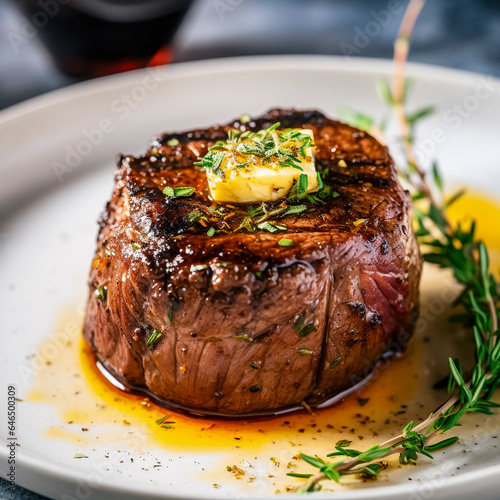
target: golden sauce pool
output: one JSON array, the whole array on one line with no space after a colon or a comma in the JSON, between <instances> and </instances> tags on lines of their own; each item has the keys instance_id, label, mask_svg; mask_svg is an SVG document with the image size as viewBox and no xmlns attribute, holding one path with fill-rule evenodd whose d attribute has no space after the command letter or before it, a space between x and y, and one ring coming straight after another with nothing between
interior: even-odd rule
<instances>
[{"instance_id":1,"label":"golden sauce pool","mask_svg":"<svg viewBox=\"0 0 500 500\"><path fill-rule=\"evenodd\" d=\"M62 437L82 444L92 441L91 429L112 423L116 425L118 437L126 428L141 429L152 445L183 450L195 450L201 452L207 448L224 450L236 448L251 448L257 450L273 441L286 441L298 446L309 440L321 441L323 432L340 436L362 436L364 440L377 435L379 430L374 419L380 408L384 408L384 420L392 420L404 403L397 394L412 392L417 383L415 378L406 381L406 373L413 373L417 370L418 356L418 345L412 345L404 356L382 363L368 382L361 390L329 408L315 411L313 416L304 410L262 419L234 420L193 417L159 407L147 398L122 391L110 383L102 374L97 367L90 349L84 340L77 337L68 340L65 349L41 371L26 399L33 402L49 404L57 409L62 422L71 425L62 432L59 428L50 428L45 432L54 437ZM74 320L69 311L62 319L62 329L67 320ZM112 440L113 436L107 434L106 439Z\"/></svg>"},{"instance_id":2,"label":"golden sauce pool","mask_svg":"<svg viewBox=\"0 0 500 500\"><path fill-rule=\"evenodd\" d=\"M268 474L273 487L285 489L301 484L301 480L288 478L286 472L311 472L309 467L296 456L300 451L323 456L332 451L337 440L349 440L355 448L364 449L390 438L411 420L423 420L446 396L446 391L430 390L436 381L447 373L447 357L450 352L471 352L468 335L457 336L447 321L451 304L439 314L432 312L436 297L445 286L453 287L453 279L447 272L428 266L424 272L421 303L423 321L416 329L415 337L404 354L396 359L383 361L363 388L328 408L316 410L312 416L304 410L259 420L228 420L192 417L159 407L146 398L121 391L111 384L96 367L93 356L81 336L83 313L69 309L63 312L53 335L39 346L34 358L44 368L38 371L31 390L24 398L28 401L54 407L61 423L42 430L47 437L72 442L78 451L84 451L97 442L141 454L145 449L160 448L181 453L203 454L216 452L224 457L221 463L214 464L209 481L220 474L218 481L227 482L252 477L239 474L245 469L241 465L263 456L268 460L272 474ZM467 195L451 207L450 214L453 219L476 218L478 235L489 245L493 272L500 268L500 234L495 229L500 218L500 204L481 195ZM390 459L390 466L397 467L397 459ZM227 466L238 465L237 469L226 471Z\"/></svg>"}]
</instances>

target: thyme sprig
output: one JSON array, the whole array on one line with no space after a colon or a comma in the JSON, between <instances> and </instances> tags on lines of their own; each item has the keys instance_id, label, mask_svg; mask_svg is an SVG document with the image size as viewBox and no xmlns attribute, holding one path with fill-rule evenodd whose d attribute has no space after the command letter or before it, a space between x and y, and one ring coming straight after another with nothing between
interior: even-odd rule
<instances>
[{"instance_id":1,"label":"thyme sprig","mask_svg":"<svg viewBox=\"0 0 500 500\"><path fill-rule=\"evenodd\" d=\"M498 305L500 301L500 286L489 270L488 252L485 244L476 238L474 222L467 229L461 222L454 227L446 212L450 204L460 197L460 192L445 202L441 177L437 163L433 164L433 184L429 183L424 172L417 163L413 151L416 124L431 113L430 107L409 113L406 108L406 97L409 86L404 74L411 32L423 5L423 0L412 0L405 14L395 46L395 67L392 90L388 84L381 84L381 94L396 116L403 141L406 160L400 174L412 188L414 201L421 204L415 208L416 233L425 251L424 257L426 261L451 270L455 279L461 286L461 291L455 302L465 312L459 317L471 331L475 346L475 363L466 374L460 361L449 358L448 390L451 397L417 426L412 420L403 428L400 434L365 451L352 449L349 442L343 443L339 442L328 456L339 459L332 462L301 453L301 458L310 465L320 470L317 474L290 473L289 476L309 479L299 492L310 492L320 490L322 481L329 480L339 482L342 476L352 474L372 477L378 475L388 465L383 459L398 453L402 465L415 464L422 455L431 458L433 452L451 445L458 440L456 436L437 441L442 434L455 428L466 413L475 412L491 415L500 405L490 400L500 383L500 348L498 324ZM351 124L368 131L372 130L374 119L358 113L350 113Z\"/></svg>"}]
</instances>

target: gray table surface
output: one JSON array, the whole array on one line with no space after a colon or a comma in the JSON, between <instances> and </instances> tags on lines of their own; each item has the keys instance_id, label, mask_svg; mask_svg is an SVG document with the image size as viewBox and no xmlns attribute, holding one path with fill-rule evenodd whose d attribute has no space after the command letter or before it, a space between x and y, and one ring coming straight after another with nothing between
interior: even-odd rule
<instances>
[{"instance_id":1,"label":"gray table surface","mask_svg":"<svg viewBox=\"0 0 500 500\"><path fill-rule=\"evenodd\" d=\"M379 11L387 9L389 0L198 0L188 15L175 40L175 62L241 55L262 54L330 54L343 55L348 43L353 46L356 33L363 30ZM479 72L500 77L500 0L429 0L414 31L410 60ZM19 32L22 19L13 1L0 0L0 109L48 91L66 86L77 81L60 73L54 66L40 41L35 37L15 53L8 34ZM407 0L401 0L398 12L391 16L390 22L361 49L357 56L391 58L392 46ZM21 488L8 492L6 480L0 479L0 498L8 500L34 500L42 497ZM227 7L220 10L221 1Z\"/></svg>"}]
</instances>

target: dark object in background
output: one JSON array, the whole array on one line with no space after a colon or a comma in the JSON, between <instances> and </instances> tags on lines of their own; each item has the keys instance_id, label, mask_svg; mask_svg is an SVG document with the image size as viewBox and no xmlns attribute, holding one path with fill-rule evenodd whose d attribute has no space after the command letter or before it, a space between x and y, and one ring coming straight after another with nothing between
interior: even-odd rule
<instances>
[{"instance_id":1,"label":"dark object in background","mask_svg":"<svg viewBox=\"0 0 500 500\"><path fill-rule=\"evenodd\" d=\"M20 0L20 4L31 23L38 28L40 37L48 48L58 67L66 74L86 78L99 76L167 63L171 61L172 55L169 45L193 0L48 0L41 2L37 0Z\"/></svg>"}]
</instances>

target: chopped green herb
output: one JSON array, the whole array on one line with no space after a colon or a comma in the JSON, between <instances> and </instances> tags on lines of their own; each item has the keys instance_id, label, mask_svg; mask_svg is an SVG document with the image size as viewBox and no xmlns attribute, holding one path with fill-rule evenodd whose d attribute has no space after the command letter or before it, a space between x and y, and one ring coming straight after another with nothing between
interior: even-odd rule
<instances>
[{"instance_id":1,"label":"chopped green herb","mask_svg":"<svg viewBox=\"0 0 500 500\"><path fill-rule=\"evenodd\" d=\"M247 334L238 334L234 336L237 339L241 339L247 342L253 342L253 339Z\"/></svg>"},{"instance_id":2,"label":"chopped green herb","mask_svg":"<svg viewBox=\"0 0 500 500\"><path fill-rule=\"evenodd\" d=\"M191 222L194 222L202 218L204 218L204 216L202 212L198 210L194 210L190 212L188 216L188 220Z\"/></svg>"},{"instance_id":3,"label":"chopped green herb","mask_svg":"<svg viewBox=\"0 0 500 500\"><path fill-rule=\"evenodd\" d=\"M243 220L240 225L240 227L249 231L249 232L253 232L254 230L253 225L252 227L251 220L252 220L250 216L246 216Z\"/></svg>"},{"instance_id":4,"label":"chopped green herb","mask_svg":"<svg viewBox=\"0 0 500 500\"><path fill-rule=\"evenodd\" d=\"M274 224L266 221L257 225L259 229L273 233L274 233L280 230L287 230L286 226L278 224Z\"/></svg>"},{"instance_id":5,"label":"chopped green herb","mask_svg":"<svg viewBox=\"0 0 500 500\"><path fill-rule=\"evenodd\" d=\"M251 119L250 115L246 114L242 114L240 118L240 123L245 124L243 123L247 123L251 121Z\"/></svg>"},{"instance_id":6,"label":"chopped green herb","mask_svg":"<svg viewBox=\"0 0 500 500\"><path fill-rule=\"evenodd\" d=\"M230 472L234 473L236 477L240 476L245 475L245 471L238 467L239 466L233 465L232 467L228 465L226 468L228 472Z\"/></svg>"},{"instance_id":7,"label":"chopped green herb","mask_svg":"<svg viewBox=\"0 0 500 500\"><path fill-rule=\"evenodd\" d=\"M224 151L214 151L210 150L199 162L194 162L193 165L213 170L215 174L225 178L224 172L220 168L223 161L225 155ZM212 148L218 147L215 144ZM220 146L221 148L224 147L225 150L225 146Z\"/></svg>"},{"instance_id":8,"label":"chopped green herb","mask_svg":"<svg viewBox=\"0 0 500 500\"><path fill-rule=\"evenodd\" d=\"M73 457L74 459L78 459L87 458L89 457L81 453L75 453Z\"/></svg>"},{"instance_id":9,"label":"chopped green herb","mask_svg":"<svg viewBox=\"0 0 500 500\"><path fill-rule=\"evenodd\" d=\"M215 235L216 231L217 230L213 227L210 227L207 232L208 233L206 233L208 237L211 237Z\"/></svg>"},{"instance_id":10,"label":"chopped green herb","mask_svg":"<svg viewBox=\"0 0 500 500\"><path fill-rule=\"evenodd\" d=\"M321 191L323 189L324 185L320 172L318 170L317 175L318 190Z\"/></svg>"},{"instance_id":11,"label":"chopped green herb","mask_svg":"<svg viewBox=\"0 0 500 500\"><path fill-rule=\"evenodd\" d=\"M265 278L264 273L261 271L257 271L254 273L257 279L261 281L263 281Z\"/></svg>"},{"instance_id":12,"label":"chopped green herb","mask_svg":"<svg viewBox=\"0 0 500 500\"><path fill-rule=\"evenodd\" d=\"M305 174L301 174L299 177L297 191L297 199L301 199L307 194L308 184L308 176Z\"/></svg>"},{"instance_id":13,"label":"chopped green herb","mask_svg":"<svg viewBox=\"0 0 500 500\"><path fill-rule=\"evenodd\" d=\"M299 348L298 350L299 354L304 355L312 355L313 353L313 351L309 349L303 348Z\"/></svg>"},{"instance_id":14,"label":"chopped green herb","mask_svg":"<svg viewBox=\"0 0 500 500\"><path fill-rule=\"evenodd\" d=\"M163 190L163 194L164 194L168 197L174 198L175 194L174 188L173 188L170 186L166 186Z\"/></svg>"},{"instance_id":15,"label":"chopped green herb","mask_svg":"<svg viewBox=\"0 0 500 500\"><path fill-rule=\"evenodd\" d=\"M300 174L298 181L294 183L290 191L287 199L292 200L296 199L297 200L303 199L307 195L308 183L308 176L305 174Z\"/></svg>"},{"instance_id":16,"label":"chopped green herb","mask_svg":"<svg viewBox=\"0 0 500 500\"><path fill-rule=\"evenodd\" d=\"M173 138L168 141L167 140L167 145L173 147L178 145L179 144L179 140L177 138Z\"/></svg>"},{"instance_id":17,"label":"chopped green herb","mask_svg":"<svg viewBox=\"0 0 500 500\"><path fill-rule=\"evenodd\" d=\"M365 406L368 402L371 399L369 398L357 398L358 404L361 406Z\"/></svg>"},{"instance_id":18,"label":"chopped green herb","mask_svg":"<svg viewBox=\"0 0 500 500\"><path fill-rule=\"evenodd\" d=\"M305 313L302 313L298 318L295 323L294 326L294 330L300 335L298 336L304 337L310 334L311 332L316 331L316 326L312 323L306 324L304 323Z\"/></svg>"},{"instance_id":19,"label":"chopped green herb","mask_svg":"<svg viewBox=\"0 0 500 500\"><path fill-rule=\"evenodd\" d=\"M342 357L340 356L335 359L335 360L330 363L329 368L332 369L339 365L342 361Z\"/></svg>"},{"instance_id":20,"label":"chopped green herb","mask_svg":"<svg viewBox=\"0 0 500 500\"><path fill-rule=\"evenodd\" d=\"M251 205L247 207L247 213L248 213L250 217L255 217L261 215L262 215L268 211L267 208L267 204L263 203L257 207L255 207Z\"/></svg>"},{"instance_id":21,"label":"chopped green herb","mask_svg":"<svg viewBox=\"0 0 500 500\"><path fill-rule=\"evenodd\" d=\"M98 300L102 301L100 302L105 302L107 298L107 287L104 285L100 285L95 291L96 296Z\"/></svg>"},{"instance_id":22,"label":"chopped green herb","mask_svg":"<svg viewBox=\"0 0 500 500\"><path fill-rule=\"evenodd\" d=\"M254 140L249 143L241 143L237 146L236 150L244 155L248 155L263 156L265 153L265 148L263 144L258 141Z\"/></svg>"},{"instance_id":23,"label":"chopped green herb","mask_svg":"<svg viewBox=\"0 0 500 500\"><path fill-rule=\"evenodd\" d=\"M338 161L338 166L342 168L343 168L347 167L347 163L342 159Z\"/></svg>"},{"instance_id":24,"label":"chopped green herb","mask_svg":"<svg viewBox=\"0 0 500 500\"><path fill-rule=\"evenodd\" d=\"M210 152L211 151L219 149L226 150L227 150L227 148L224 142L219 140L212 146L208 148Z\"/></svg>"},{"instance_id":25,"label":"chopped green herb","mask_svg":"<svg viewBox=\"0 0 500 500\"><path fill-rule=\"evenodd\" d=\"M218 216L222 216L225 212L225 208L224 207L213 204L208 208L209 212L213 214Z\"/></svg>"},{"instance_id":26,"label":"chopped green herb","mask_svg":"<svg viewBox=\"0 0 500 500\"><path fill-rule=\"evenodd\" d=\"M161 338L162 337L162 333L154 329L148 337L146 342L146 346L152 350L153 350L157 343Z\"/></svg>"},{"instance_id":27,"label":"chopped green herb","mask_svg":"<svg viewBox=\"0 0 500 500\"><path fill-rule=\"evenodd\" d=\"M134 242L131 245L133 250L135 250L133 251L139 250L141 249L141 245Z\"/></svg>"},{"instance_id":28,"label":"chopped green herb","mask_svg":"<svg viewBox=\"0 0 500 500\"><path fill-rule=\"evenodd\" d=\"M187 197L191 196L195 191L195 188L191 187L181 187L173 188L170 186L166 186L163 190L163 194L165 194L168 198Z\"/></svg>"},{"instance_id":29,"label":"chopped green herb","mask_svg":"<svg viewBox=\"0 0 500 500\"><path fill-rule=\"evenodd\" d=\"M293 240L287 239L281 239L278 241L278 245L283 246L292 246L294 244Z\"/></svg>"},{"instance_id":30,"label":"chopped green herb","mask_svg":"<svg viewBox=\"0 0 500 500\"><path fill-rule=\"evenodd\" d=\"M305 205L295 205L290 207L289 207L285 213L284 211L284 216L288 215L297 214L301 213L307 210L307 206Z\"/></svg>"}]
</instances>

